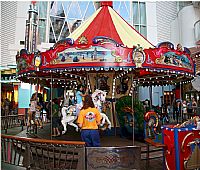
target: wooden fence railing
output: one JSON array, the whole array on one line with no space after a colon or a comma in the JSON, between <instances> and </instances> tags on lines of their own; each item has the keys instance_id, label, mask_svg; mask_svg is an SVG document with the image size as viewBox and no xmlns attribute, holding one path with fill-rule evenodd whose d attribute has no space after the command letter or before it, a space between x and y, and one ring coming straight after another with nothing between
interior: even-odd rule
<instances>
[{"instance_id":1,"label":"wooden fence railing","mask_svg":"<svg viewBox=\"0 0 200 170\"><path fill-rule=\"evenodd\" d=\"M25 115L8 115L6 116L1 116L1 130L5 130L5 133L7 133L7 129L9 129L15 127L21 126L23 131L24 122L25 124L24 119Z\"/></svg>"},{"instance_id":2,"label":"wooden fence railing","mask_svg":"<svg viewBox=\"0 0 200 170\"><path fill-rule=\"evenodd\" d=\"M39 139L25 138L5 135L1 135L1 161L5 163L11 164L17 166L25 167L27 169L32 169L39 170L43 169L47 170L70 169L78 169L85 170L85 142L67 141L49 140Z\"/></svg>"}]
</instances>

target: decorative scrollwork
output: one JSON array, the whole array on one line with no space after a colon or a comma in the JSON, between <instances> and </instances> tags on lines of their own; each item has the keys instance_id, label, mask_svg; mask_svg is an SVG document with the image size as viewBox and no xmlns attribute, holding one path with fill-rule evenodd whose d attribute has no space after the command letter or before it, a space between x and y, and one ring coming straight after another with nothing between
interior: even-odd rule
<instances>
[{"instance_id":1,"label":"decorative scrollwork","mask_svg":"<svg viewBox=\"0 0 200 170\"><path fill-rule=\"evenodd\" d=\"M194 133L192 132L190 133L188 133L184 138L181 145L181 151L184 152L185 152L184 147L185 142L188 137L192 135L194 136Z\"/></svg>"}]
</instances>

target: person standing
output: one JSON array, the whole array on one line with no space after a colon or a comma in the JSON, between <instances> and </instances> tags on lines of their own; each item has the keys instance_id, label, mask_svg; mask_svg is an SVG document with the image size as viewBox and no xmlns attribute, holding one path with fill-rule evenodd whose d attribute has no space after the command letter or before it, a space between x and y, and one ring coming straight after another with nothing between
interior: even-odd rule
<instances>
[{"instance_id":1,"label":"person standing","mask_svg":"<svg viewBox=\"0 0 200 170\"><path fill-rule=\"evenodd\" d=\"M182 109L181 105L181 101L177 101L176 103L175 112L177 123L178 125L178 120L181 115L181 109Z\"/></svg>"},{"instance_id":2,"label":"person standing","mask_svg":"<svg viewBox=\"0 0 200 170\"><path fill-rule=\"evenodd\" d=\"M187 118L186 119L187 113L187 104L185 99L182 104L182 109L183 115L183 119L186 120Z\"/></svg>"},{"instance_id":3,"label":"person standing","mask_svg":"<svg viewBox=\"0 0 200 170\"><path fill-rule=\"evenodd\" d=\"M33 93L31 98L30 101L30 115L31 113L30 118L31 118L30 121L31 121L30 124L34 124L35 122L34 123L36 110L37 104L37 93Z\"/></svg>"},{"instance_id":4,"label":"person standing","mask_svg":"<svg viewBox=\"0 0 200 170\"><path fill-rule=\"evenodd\" d=\"M188 119L190 119L192 115L193 110L192 105L192 100L191 102L188 98L187 103L187 109Z\"/></svg>"},{"instance_id":5,"label":"person standing","mask_svg":"<svg viewBox=\"0 0 200 170\"><path fill-rule=\"evenodd\" d=\"M197 101L196 103L194 96L192 99L192 111L194 116L196 116L197 112Z\"/></svg>"},{"instance_id":6,"label":"person standing","mask_svg":"<svg viewBox=\"0 0 200 170\"><path fill-rule=\"evenodd\" d=\"M53 137L60 136L60 132L58 128L59 126L59 119L60 121L59 116L59 108L58 101L57 99L53 99L52 104L52 121L53 133L52 135Z\"/></svg>"},{"instance_id":7,"label":"person standing","mask_svg":"<svg viewBox=\"0 0 200 170\"><path fill-rule=\"evenodd\" d=\"M84 85L80 84L77 86L76 99L77 100L76 107L76 115L78 116L81 109L83 105L82 101L83 103L83 97L87 94L83 94L83 86Z\"/></svg>"},{"instance_id":8,"label":"person standing","mask_svg":"<svg viewBox=\"0 0 200 170\"><path fill-rule=\"evenodd\" d=\"M83 106L79 114L77 122L79 126L81 129L81 137L84 142L86 142L86 146L91 147L96 147L100 146L100 139L98 127L102 118L99 111L95 107L91 97L92 96L86 95L83 102Z\"/></svg>"}]
</instances>

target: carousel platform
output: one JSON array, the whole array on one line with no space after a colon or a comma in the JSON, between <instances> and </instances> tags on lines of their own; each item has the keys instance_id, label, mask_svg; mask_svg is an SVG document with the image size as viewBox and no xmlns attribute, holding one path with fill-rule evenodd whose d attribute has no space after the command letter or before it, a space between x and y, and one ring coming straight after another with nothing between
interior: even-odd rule
<instances>
[{"instance_id":1,"label":"carousel platform","mask_svg":"<svg viewBox=\"0 0 200 170\"><path fill-rule=\"evenodd\" d=\"M144 142L136 141L133 142L131 139L122 138L118 135L116 136L110 135L106 133L101 135L101 146L103 147L107 147L111 146L115 147L126 146L131 146L135 145L141 147L141 170L162 170L163 168L163 158L161 157L162 153L162 151L158 150L157 152L155 146L150 146L150 150L153 150L150 154L151 159L148 168L146 166L146 154L147 146ZM80 132L76 132L74 128L70 126L68 127L68 131L66 134L56 137L52 137L51 134L51 130L50 132L51 127L50 123L46 123L48 124L45 124L43 129L38 129L38 130L37 134L29 133L28 134L25 126L23 131L21 131L21 127L17 127L9 129L8 128L7 135L11 135L20 137L35 138L45 139L54 140L75 141L81 141ZM0 133L5 134L3 130ZM11 166L9 165L4 165L7 166Z\"/></svg>"},{"instance_id":2,"label":"carousel platform","mask_svg":"<svg viewBox=\"0 0 200 170\"><path fill-rule=\"evenodd\" d=\"M55 140L74 141L81 141L81 137L80 132L76 132L74 127L68 126L67 129L68 129L66 133L62 135L56 137L52 137L51 134L51 125L52 124L48 123L44 125L43 129L39 129L38 127L37 134L35 134L32 132L27 133L26 128L25 126L24 129L24 130L20 132L20 128L13 128L12 130L10 129L8 130L8 134L14 135L16 132L16 136L22 137L35 138L46 139L51 140ZM134 141L134 145L133 142L131 139L123 138L122 138L118 135L114 136L112 132L106 131L107 132L100 133L101 146L104 147L108 147L115 146L113 147L122 146L133 146L133 145L145 146L146 144L142 142ZM20 133L17 133L18 132Z\"/></svg>"}]
</instances>

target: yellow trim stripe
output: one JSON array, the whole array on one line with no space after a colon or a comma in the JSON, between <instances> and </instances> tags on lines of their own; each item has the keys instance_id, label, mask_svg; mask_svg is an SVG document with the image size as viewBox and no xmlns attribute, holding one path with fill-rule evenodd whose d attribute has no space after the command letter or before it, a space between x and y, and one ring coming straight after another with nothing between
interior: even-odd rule
<instances>
[{"instance_id":1,"label":"yellow trim stripe","mask_svg":"<svg viewBox=\"0 0 200 170\"><path fill-rule=\"evenodd\" d=\"M80 26L73 32L68 36L68 38L72 38L76 41L88 27L97 15L101 9L103 7L100 8L90 17L83 23L80 25L82 26Z\"/></svg>"},{"instance_id":2,"label":"yellow trim stripe","mask_svg":"<svg viewBox=\"0 0 200 170\"><path fill-rule=\"evenodd\" d=\"M139 34L134 30L118 15L117 16L116 12L110 7L108 8L111 16L113 20L113 22L118 33L124 45L126 45L130 48L131 48L135 45L136 47L139 43L141 47L146 48L153 47L152 45Z\"/></svg>"}]
</instances>

